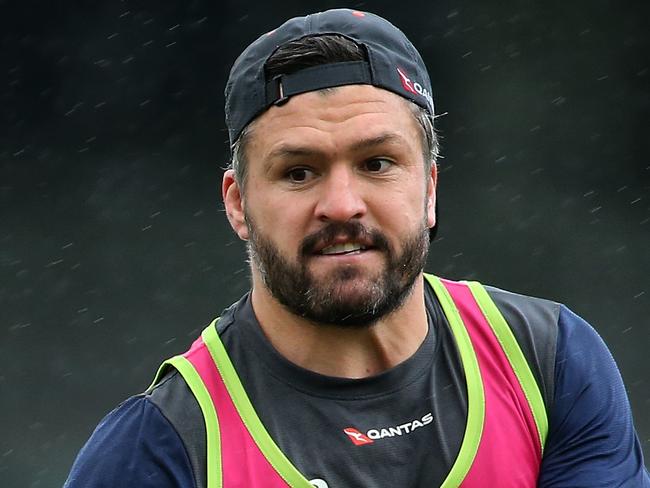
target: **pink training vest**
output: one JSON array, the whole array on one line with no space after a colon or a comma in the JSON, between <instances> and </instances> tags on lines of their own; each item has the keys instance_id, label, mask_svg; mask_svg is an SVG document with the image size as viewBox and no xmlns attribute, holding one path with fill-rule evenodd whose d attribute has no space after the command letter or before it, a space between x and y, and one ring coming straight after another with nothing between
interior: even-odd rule
<instances>
[{"instance_id":1,"label":"pink training vest","mask_svg":"<svg viewBox=\"0 0 650 488\"><path fill-rule=\"evenodd\" d=\"M509 361L467 285L446 280L441 281L453 299L468 333L478 360L485 397L485 415L479 448L470 469L461 486L470 488L492 486L502 488L536 487L541 461L541 447L534 418L527 399Z\"/></svg>"},{"instance_id":2,"label":"pink training vest","mask_svg":"<svg viewBox=\"0 0 650 488\"><path fill-rule=\"evenodd\" d=\"M541 461L541 447L534 418L528 401L506 355L466 284L445 280L441 280L454 301L469 336L478 361L485 398L485 415L478 449L469 470L460 486L464 488L481 488L490 487L509 488L536 487ZM260 450L239 414L205 343L200 336L183 356L192 364L206 386L217 413L220 430L223 488L285 488L290 486L273 467Z\"/></svg>"}]
</instances>

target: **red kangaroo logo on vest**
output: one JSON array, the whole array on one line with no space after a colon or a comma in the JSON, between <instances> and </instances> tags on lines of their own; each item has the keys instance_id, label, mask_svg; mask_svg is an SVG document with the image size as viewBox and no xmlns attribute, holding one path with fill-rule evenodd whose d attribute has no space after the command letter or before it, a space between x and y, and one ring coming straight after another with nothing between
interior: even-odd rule
<instances>
[{"instance_id":1,"label":"red kangaroo logo on vest","mask_svg":"<svg viewBox=\"0 0 650 488\"><path fill-rule=\"evenodd\" d=\"M351 441L356 445L361 445L370 444L374 442L374 441L362 433L357 430L357 429L352 427L344 428L344 433L347 434Z\"/></svg>"},{"instance_id":2,"label":"red kangaroo logo on vest","mask_svg":"<svg viewBox=\"0 0 650 488\"><path fill-rule=\"evenodd\" d=\"M390 437L400 436L412 433L416 429L427 425L433 422L433 416L430 411L422 417L399 425L381 428L373 428L368 430L365 434L353 427L348 427L342 430L356 446L371 444L375 441Z\"/></svg>"}]
</instances>

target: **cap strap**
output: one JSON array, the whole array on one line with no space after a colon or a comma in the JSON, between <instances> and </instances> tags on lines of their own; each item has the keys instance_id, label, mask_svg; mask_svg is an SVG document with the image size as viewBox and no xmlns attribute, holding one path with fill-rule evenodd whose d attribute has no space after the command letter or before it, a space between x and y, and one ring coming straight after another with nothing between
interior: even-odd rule
<instances>
[{"instance_id":1,"label":"cap strap","mask_svg":"<svg viewBox=\"0 0 650 488\"><path fill-rule=\"evenodd\" d=\"M267 82L266 86L267 106L272 104L279 105L285 103L291 96L320 89L353 84L372 84L372 78L370 66L367 61L352 61L346 62L334 63L310 67L288 75L280 75Z\"/></svg>"}]
</instances>

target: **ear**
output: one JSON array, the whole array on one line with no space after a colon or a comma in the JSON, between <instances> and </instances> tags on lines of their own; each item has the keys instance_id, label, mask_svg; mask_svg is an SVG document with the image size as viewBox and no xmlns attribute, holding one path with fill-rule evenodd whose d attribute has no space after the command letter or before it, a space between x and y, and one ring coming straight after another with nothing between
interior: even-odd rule
<instances>
[{"instance_id":1,"label":"ear","mask_svg":"<svg viewBox=\"0 0 650 488\"><path fill-rule=\"evenodd\" d=\"M230 169L224 173L222 184L222 196L227 217L231 226L240 239L244 240L248 240L249 236L248 228L245 217L243 197L239 185L236 180L234 170Z\"/></svg>"},{"instance_id":2,"label":"ear","mask_svg":"<svg viewBox=\"0 0 650 488\"><path fill-rule=\"evenodd\" d=\"M435 160L431 164L431 169L427 179L427 202L426 206L427 216L427 223L430 229L436 224L436 200L437 178L437 166Z\"/></svg>"}]
</instances>

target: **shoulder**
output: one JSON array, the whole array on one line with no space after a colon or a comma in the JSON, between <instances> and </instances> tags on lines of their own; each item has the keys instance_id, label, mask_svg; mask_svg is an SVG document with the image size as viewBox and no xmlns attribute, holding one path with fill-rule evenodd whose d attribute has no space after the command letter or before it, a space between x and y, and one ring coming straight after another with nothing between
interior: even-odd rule
<instances>
[{"instance_id":1,"label":"shoulder","mask_svg":"<svg viewBox=\"0 0 650 488\"><path fill-rule=\"evenodd\" d=\"M626 486L645 487L650 485L647 472L644 467L642 451L634 428L631 410L623 382L614 359L604 342L593 327L582 318L560 303L510 292L487 286L486 290L510 326L535 375L545 400L549 421L549 430L538 486L613 487Z\"/></svg>"},{"instance_id":2,"label":"shoulder","mask_svg":"<svg viewBox=\"0 0 650 488\"><path fill-rule=\"evenodd\" d=\"M624 384L615 361L606 345L593 327L582 318L565 306L561 306L558 318L558 330L554 401L549 413L549 435L538 486L615 487L631 486L640 487L650 486L650 480L644 466L642 450L634 427L631 409Z\"/></svg>"},{"instance_id":3,"label":"shoulder","mask_svg":"<svg viewBox=\"0 0 650 488\"><path fill-rule=\"evenodd\" d=\"M119 486L127 488L163 488L170 487L194 488L195 484L190 462L184 445L178 432L156 403L156 396L174 386L176 382L173 375L169 375L154 392L131 397L122 403L103 418L79 453L73 465L64 488L94 488Z\"/></svg>"}]
</instances>

